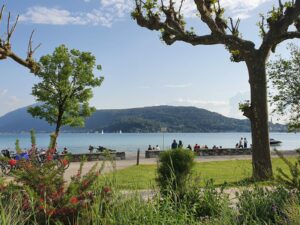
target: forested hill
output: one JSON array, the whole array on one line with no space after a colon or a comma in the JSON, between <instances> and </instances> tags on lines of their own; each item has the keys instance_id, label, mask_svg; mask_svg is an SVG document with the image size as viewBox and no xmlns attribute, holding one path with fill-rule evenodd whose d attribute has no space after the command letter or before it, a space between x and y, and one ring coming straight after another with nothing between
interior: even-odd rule
<instances>
[{"instance_id":1,"label":"forested hill","mask_svg":"<svg viewBox=\"0 0 300 225\"><path fill-rule=\"evenodd\" d=\"M229 118L214 112L194 107L162 106L154 106L152 107L112 110L97 110L91 117L86 120L86 124L84 128L76 128L64 127L62 131L81 132L101 132L102 130L107 133L110 132L117 132L121 130L123 132L160 132L162 127L166 127L168 132L245 132L250 131L250 124L248 120L242 120ZM27 108L21 108L0 117L0 132L17 132L28 131L33 128L38 132L48 132L53 131L53 127L49 126L46 122L38 119L33 119L30 114L27 113ZM285 131L286 127L279 124L271 124L271 131Z\"/></svg>"}]
</instances>

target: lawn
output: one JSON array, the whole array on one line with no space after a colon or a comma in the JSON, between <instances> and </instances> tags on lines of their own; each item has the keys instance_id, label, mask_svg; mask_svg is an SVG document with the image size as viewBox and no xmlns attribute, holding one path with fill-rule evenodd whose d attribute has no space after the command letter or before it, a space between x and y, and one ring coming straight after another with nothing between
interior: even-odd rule
<instances>
[{"instance_id":1,"label":"lawn","mask_svg":"<svg viewBox=\"0 0 300 225\"><path fill-rule=\"evenodd\" d=\"M246 180L251 177L251 160L232 160L228 161L208 162L199 162L195 163L191 180L195 180L200 182L201 185L206 181L210 179L214 180L215 184L220 185L226 183L229 185L240 185L247 184ZM132 166L128 168L113 172L102 178L107 181L112 182L116 185L122 189L146 189L151 188L156 186L155 181L156 171L157 165L140 165L138 166ZM277 173L276 168L281 168L285 171L289 170L288 169L281 159L277 158L272 159L273 165L273 170L276 176ZM292 161L296 161L294 157L287 158Z\"/></svg>"}]
</instances>

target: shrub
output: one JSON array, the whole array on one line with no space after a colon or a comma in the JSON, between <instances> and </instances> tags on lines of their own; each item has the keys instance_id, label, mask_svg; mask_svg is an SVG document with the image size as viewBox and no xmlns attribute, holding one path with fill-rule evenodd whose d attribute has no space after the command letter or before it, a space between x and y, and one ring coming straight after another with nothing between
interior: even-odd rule
<instances>
[{"instance_id":1,"label":"shrub","mask_svg":"<svg viewBox=\"0 0 300 225\"><path fill-rule=\"evenodd\" d=\"M223 193L223 188L216 188L213 183L213 180L208 180L203 188L196 184L190 185L185 194L182 202L187 205L190 210L196 217L201 219L205 218L220 217L222 210L228 209L229 205L229 201L228 196Z\"/></svg>"},{"instance_id":2,"label":"shrub","mask_svg":"<svg viewBox=\"0 0 300 225\"><path fill-rule=\"evenodd\" d=\"M300 192L300 151L299 149L296 151L298 155L296 162L294 164L284 157L282 153L276 150L275 151L278 156L282 159L287 166L288 166L290 175L285 172L280 168L277 168L278 173L277 177L277 181L281 184L290 189L295 189L299 194Z\"/></svg>"},{"instance_id":3,"label":"shrub","mask_svg":"<svg viewBox=\"0 0 300 225\"><path fill-rule=\"evenodd\" d=\"M241 194L237 194L238 200L237 208L240 215L238 218L239 224L276 224L276 218L284 216L282 210L291 196L290 192L282 187L278 187L273 189L269 189L264 187L259 187L255 186L252 190L244 190Z\"/></svg>"},{"instance_id":4,"label":"shrub","mask_svg":"<svg viewBox=\"0 0 300 225\"><path fill-rule=\"evenodd\" d=\"M0 224L3 225L23 225L28 223L28 219L29 215L23 211L22 210L22 200L21 196L18 192L16 193L11 193L11 191L4 192L3 193L4 189L1 189L0 202ZM8 201L9 199L13 199L13 201Z\"/></svg>"},{"instance_id":5,"label":"shrub","mask_svg":"<svg viewBox=\"0 0 300 225\"><path fill-rule=\"evenodd\" d=\"M287 202L284 206L282 210L284 216L278 217L277 219L277 223L283 225L300 225L300 205L298 200L293 198Z\"/></svg>"},{"instance_id":6,"label":"shrub","mask_svg":"<svg viewBox=\"0 0 300 225\"><path fill-rule=\"evenodd\" d=\"M167 194L171 192L171 194L175 193L177 195L181 196L185 193L187 179L189 175L194 164L194 156L192 152L187 150L179 149L171 150L162 152L159 157L159 162L157 172L157 181L160 188L162 194Z\"/></svg>"},{"instance_id":7,"label":"shrub","mask_svg":"<svg viewBox=\"0 0 300 225\"><path fill-rule=\"evenodd\" d=\"M182 205L174 205L172 201L165 200L161 202L161 196L158 195L148 201L142 198L138 192L125 195L119 192L114 192L111 197L110 201L102 201L99 199L87 209L85 216L78 219L78 224L90 224L131 225L180 225L184 224L195 225L200 223L190 215L189 209ZM108 210L103 210L105 208Z\"/></svg>"}]
</instances>

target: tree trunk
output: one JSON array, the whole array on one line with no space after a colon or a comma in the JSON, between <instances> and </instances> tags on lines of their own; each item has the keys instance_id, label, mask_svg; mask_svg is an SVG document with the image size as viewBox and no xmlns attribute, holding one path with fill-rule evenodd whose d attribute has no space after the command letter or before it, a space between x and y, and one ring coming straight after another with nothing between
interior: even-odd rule
<instances>
[{"instance_id":1,"label":"tree trunk","mask_svg":"<svg viewBox=\"0 0 300 225\"><path fill-rule=\"evenodd\" d=\"M59 112L59 114L57 118L56 126L54 134L55 134L55 135L52 148L54 149L56 148L56 144L57 140L59 134L62 121L62 117L63 113Z\"/></svg>"},{"instance_id":2,"label":"tree trunk","mask_svg":"<svg viewBox=\"0 0 300 225\"><path fill-rule=\"evenodd\" d=\"M251 104L249 112L248 117L251 123L252 141L252 158L253 174L253 178L257 180L265 180L269 179L273 176L272 171L272 167L270 153L269 135L268 118L267 93L266 66L266 59L257 54L256 56L246 62L248 67L250 88L251 92Z\"/></svg>"}]
</instances>

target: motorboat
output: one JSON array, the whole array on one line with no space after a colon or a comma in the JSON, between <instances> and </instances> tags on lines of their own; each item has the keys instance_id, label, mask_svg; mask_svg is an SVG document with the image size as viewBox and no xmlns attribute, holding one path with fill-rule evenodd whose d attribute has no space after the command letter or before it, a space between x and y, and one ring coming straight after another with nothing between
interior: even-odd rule
<instances>
[{"instance_id":1,"label":"motorboat","mask_svg":"<svg viewBox=\"0 0 300 225\"><path fill-rule=\"evenodd\" d=\"M282 141L276 140L272 138L270 138L270 145L280 145L278 144L282 143Z\"/></svg>"}]
</instances>

